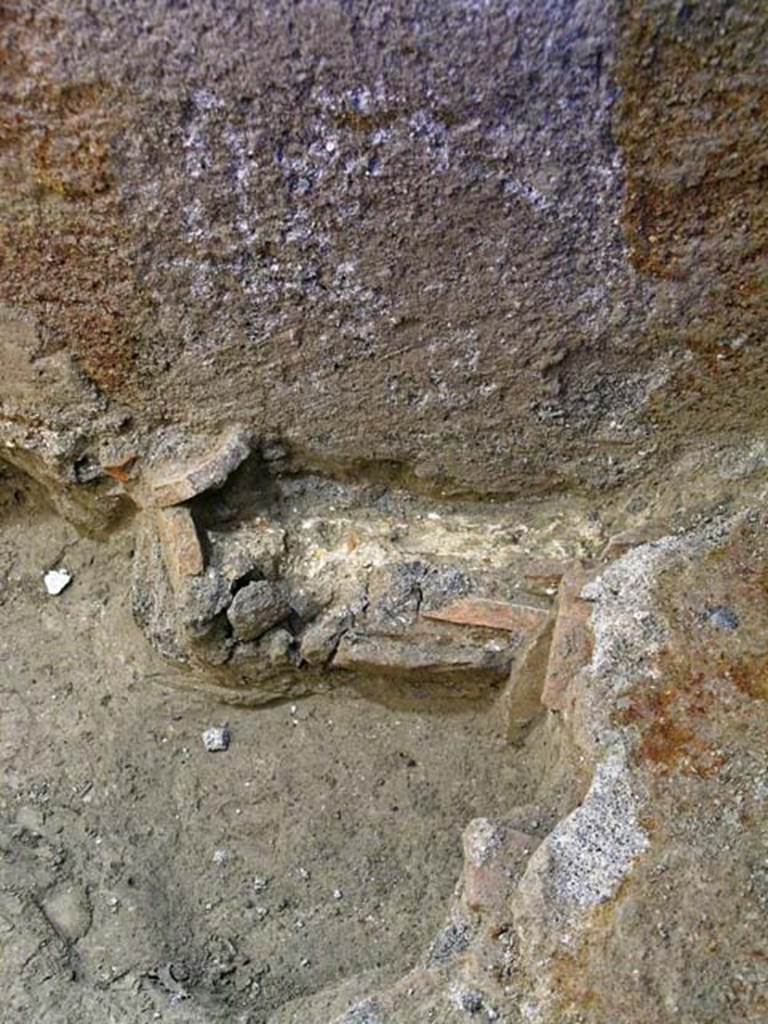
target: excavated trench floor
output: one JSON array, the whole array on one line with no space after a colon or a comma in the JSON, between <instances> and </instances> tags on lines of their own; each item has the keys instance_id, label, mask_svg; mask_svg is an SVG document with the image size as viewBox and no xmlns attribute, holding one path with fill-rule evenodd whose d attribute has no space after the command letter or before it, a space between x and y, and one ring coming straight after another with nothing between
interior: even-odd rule
<instances>
[{"instance_id":1,"label":"excavated trench floor","mask_svg":"<svg viewBox=\"0 0 768 1024\"><path fill-rule=\"evenodd\" d=\"M212 1020L266 1021L274 1007L360 972L400 973L422 954L442 922L461 866L461 831L473 816L493 816L530 798L537 783L535 767L505 742L500 714L492 704L452 702L397 709L364 698L349 689L255 709L228 707L201 693L166 685L168 665L150 649L131 618L129 592L132 535L128 529L104 543L84 539L62 521L23 506L4 518L1 535L0 844L0 926L3 954L0 969L5 1021L183 1020L193 1004ZM40 574L55 564L67 564L74 582L57 598L47 594ZM202 731L227 722L232 739L227 752L205 752Z\"/></svg>"}]
</instances>

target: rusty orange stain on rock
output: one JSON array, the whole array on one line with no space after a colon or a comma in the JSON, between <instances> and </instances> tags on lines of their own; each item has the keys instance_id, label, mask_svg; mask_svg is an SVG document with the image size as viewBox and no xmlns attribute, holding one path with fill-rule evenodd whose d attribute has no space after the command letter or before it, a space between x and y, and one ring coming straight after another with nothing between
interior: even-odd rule
<instances>
[{"instance_id":1,"label":"rusty orange stain on rock","mask_svg":"<svg viewBox=\"0 0 768 1024\"><path fill-rule=\"evenodd\" d=\"M665 771L677 769L704 777L714 774L727 762L727 758L713 746L707 724L725 713L726 694L715 680L708 678L704 672L694 670L690 662L678 660L668 652L662 652L658 659L662 670L663 685L645 687L632 693L628 704L616 716L617 723L636 726L640 734L635 756L639 762L648 762Z\"/></svg>"},{"instance_id":2,"label":"rusty orange stain on rock","mask_svg":"<svg viewBox=\"0 0 768 1024\"><path fill-rule=\"evenodd\" d=\"M133 386L135 325L139 304L129 246L129 232L115 180L113 140L126 126L126 94L109 80L59 81L41 56L47 48L57 48L57 20L26 19L14 11L0 19L0 50L6 85L0 99L0 200L4 205L5 223L0 231L0 261L8 265L0 283L0 302L24 307L34 314L48 353L64 348L76 356L85 374L104 392L130 391ZM32 90L25 85L30 68L39 64Z\"/></svg>"},{"instance_id":3,"label":"rusty orange stain on rock","mask_svg":"<svg viewBox=\"0 0 768 1024\"><path fill-rule=\"evenodd\" d=\"M118 463L102 467L104 472L108 475L121 482L127 482L131 476L131 471L138 458L137 454L133 453L124 458Z\"/></svg>"},{"instance_id":4,"label":"rusty orange stain on rock","mask_svg":"<svg viewBox=\"0 0 768 1024\"><path fill-rule=\"evenodd\" d=\"M718 670L722 672L732 685L743 694L755 700L768 700L768 654L759 656L745 657L728 662L724 657L718 663Z\"/></svg>"}]
</instances>

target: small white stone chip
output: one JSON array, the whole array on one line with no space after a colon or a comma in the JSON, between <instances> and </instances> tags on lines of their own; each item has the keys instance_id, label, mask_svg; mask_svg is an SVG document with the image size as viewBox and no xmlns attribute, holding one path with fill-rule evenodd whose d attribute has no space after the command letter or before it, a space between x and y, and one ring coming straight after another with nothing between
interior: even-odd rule
<instances>
[{"instance_id":1,"label":"small white stone chip","mask_svg":"<svg viewBox=\"0 0 768 1024\"><path fill-rule=\"evenodd\" d=\"M72 575L67 569L51 569L43 575L43 579L45 587L49 595L56 596L60 594L72 581Z\"/></svg>"},{"instance_id":2,"label":"small white stone chip","mask_svg":"<svg viewBox=\"0 0 768 1024\"><path fill-rule=\"evenodd\" d=\"M207 752L218 752L227 750L230 743L230 735L228 727L211 727L204 731L202 735L202 742Z\"/></svg>"}]
</instances>

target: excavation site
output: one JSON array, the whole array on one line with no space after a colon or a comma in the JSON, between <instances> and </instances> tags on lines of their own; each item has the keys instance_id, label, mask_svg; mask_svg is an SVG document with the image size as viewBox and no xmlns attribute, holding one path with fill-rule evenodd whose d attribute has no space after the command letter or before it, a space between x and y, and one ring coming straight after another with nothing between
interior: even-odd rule
<instances>
[{"instance_id":1,"label":"excavation site","mask_svg":"<svg viewBox=\"0 0 768 1024\"><path fill-rule=\"evenodd\" d=\"M595 0L140 0L9 0L0 18L0 1024L760 1024L768 1018L768 885L765 800L768 795L768 191L768 18L755 0L614 3Z\"/></svg>"}]
</instances>

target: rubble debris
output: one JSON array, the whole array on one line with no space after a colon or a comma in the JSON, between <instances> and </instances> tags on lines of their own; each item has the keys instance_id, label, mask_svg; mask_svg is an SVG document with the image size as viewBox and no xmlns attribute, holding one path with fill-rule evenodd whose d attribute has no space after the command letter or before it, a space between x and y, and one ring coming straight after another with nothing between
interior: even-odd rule
<instances>
[{"instance_id":1,"label":"rubble debris","mask_svg":"<svg viewBox=\"0 0 768 1024\"><path fill-rule=\"evenodd\" d=\"M166 506L146 514L134 565L134 606L138 620L164 654L196 671L215 672L215 684L240 692L253 703L324 690L352 679L355 685L391 680L396 687L429 685L463 697L485 697L515 670L517 682L506 689L507 713L512 731L527 724L539 712L543 669L528 671L549 642L541 633L550 616L550 595L526 584L528 572L547 583L567 571L570 560L521 558L512 539L507 547L495 537L468 550L444 523L445 534L411 538L419 547L405 554L391 538L392 521L385 512L357 526L358 543L349 548L350 518L344 503L357 499L353 490L321 480L270 481L256 495L240 492L241 482L222 492L221 507Z\"/></svg>"},{"instance_id":2,"label":"rubble debris","mask_svg":"<svg viewBox=\"0 0 768 1024\"><path fill-rule=\"evenodd\" d=\"M555 593L563 576L571 565L569 560L542 558L532 558L527 559L519 569L520 574L526 585L527 589L533 593L541 593L549 597Z\"/></svg>"},{"instance_id":3,"label":"rubble debris","mask_svg":"<svg viewBox=\"0 0 768 1024\"><path fill-rule=\"evenodd\" d=\"M368 581L368 605L365 617L365 628L376 634L392 635L401 634L415 623L422 600L421 584L424 578L426 566L420 561L399 563L390 563L374 569Z\"/></svg>"},{"instance_id":4,"label":"rubble debris","mask_svg":"<svg viewBox=\"0 0 768 1024\"><path fill-rule=\"evenodd\" d=\"M465 830L463 841L465 858L475 866L482 866L501 843L503 832L497 825L484 818L479 818L471 821Z\"/></svg>"},{"instance_id":5,"label":"rubble debris","mask_svg":"<svg viewBox=\"0 0 768 1024\"><path fill-rule=\"evenodd\" d=\"M211 561L231 586L250 574L256 573L265 578L275 579L279 574L280 562L285 550L285 530L261 518L255 523L233 530L224 531L210 530L207 535L211 551Z\"/></svg>"},{"instance_id":6,"label":"rubble debris","mask_svg":"<svg viewBox=\"0 0 768 1024\"><path fill-rule=\"evenodd\" d=\"M482 910L491 913L502 921L507 913L507 901L517 879L521 876L529 857L540 841L528 831L531 826L525 815L513 814L508 819L492 821L485 819L475 819L468 824L463 835L464 864L460 890L462 906L471 912Z\"/></svg>"},{"instance_id":7,"label":"rubble debris","mask_svg":"<svg viewBox=\"0 0 768 1024\"><path fill-rule=\"evenodd\" d=\"M134 618L155 647L169 660L184 664L188 660L185 631L179 627L177 606L178 596L172 585L155 516L147 515L140 524L137 534L132 565L131 600Z\"/></svg>"},{"instance_id":8,"label":"rubble debris","mask_svg":"<svg viewBox=\"0 0 768 1024\"><path fill-rule=\"evenodd\" d=\"M184 629L198 637L208 636L216 623L216 617L228 607L232 598L229 588L219 573L209 567L203 574L188 578L177 599L178 615Z\"/></svg>"},{"instance_id":9,"label":"rubble debris","mask_svg":"<svg viewBox=\"0 0 768 1024\"><path fill-rule=\"evenodd\" d=\"M322 615L307 627L302 633L300 642L299 653L301 660L311 666L321 666L325 664L332 658L341 637L345 630L349 628L354 620L353 614L346 608L340 612L332 611Z\"/></svg>"},{"instance_id":10,"label":"rubble debris","mask_svg":"<svg viewBox=\"0 0 768 1024\"><path fill-rule=\"evenodd\" d=\"M292 665L295 642L294 636L287 630L279 626L269 630L254 641L241 641L234 645L231 660L233 668L267 672L271 669Z\"/></svg>"}]
</instances>

